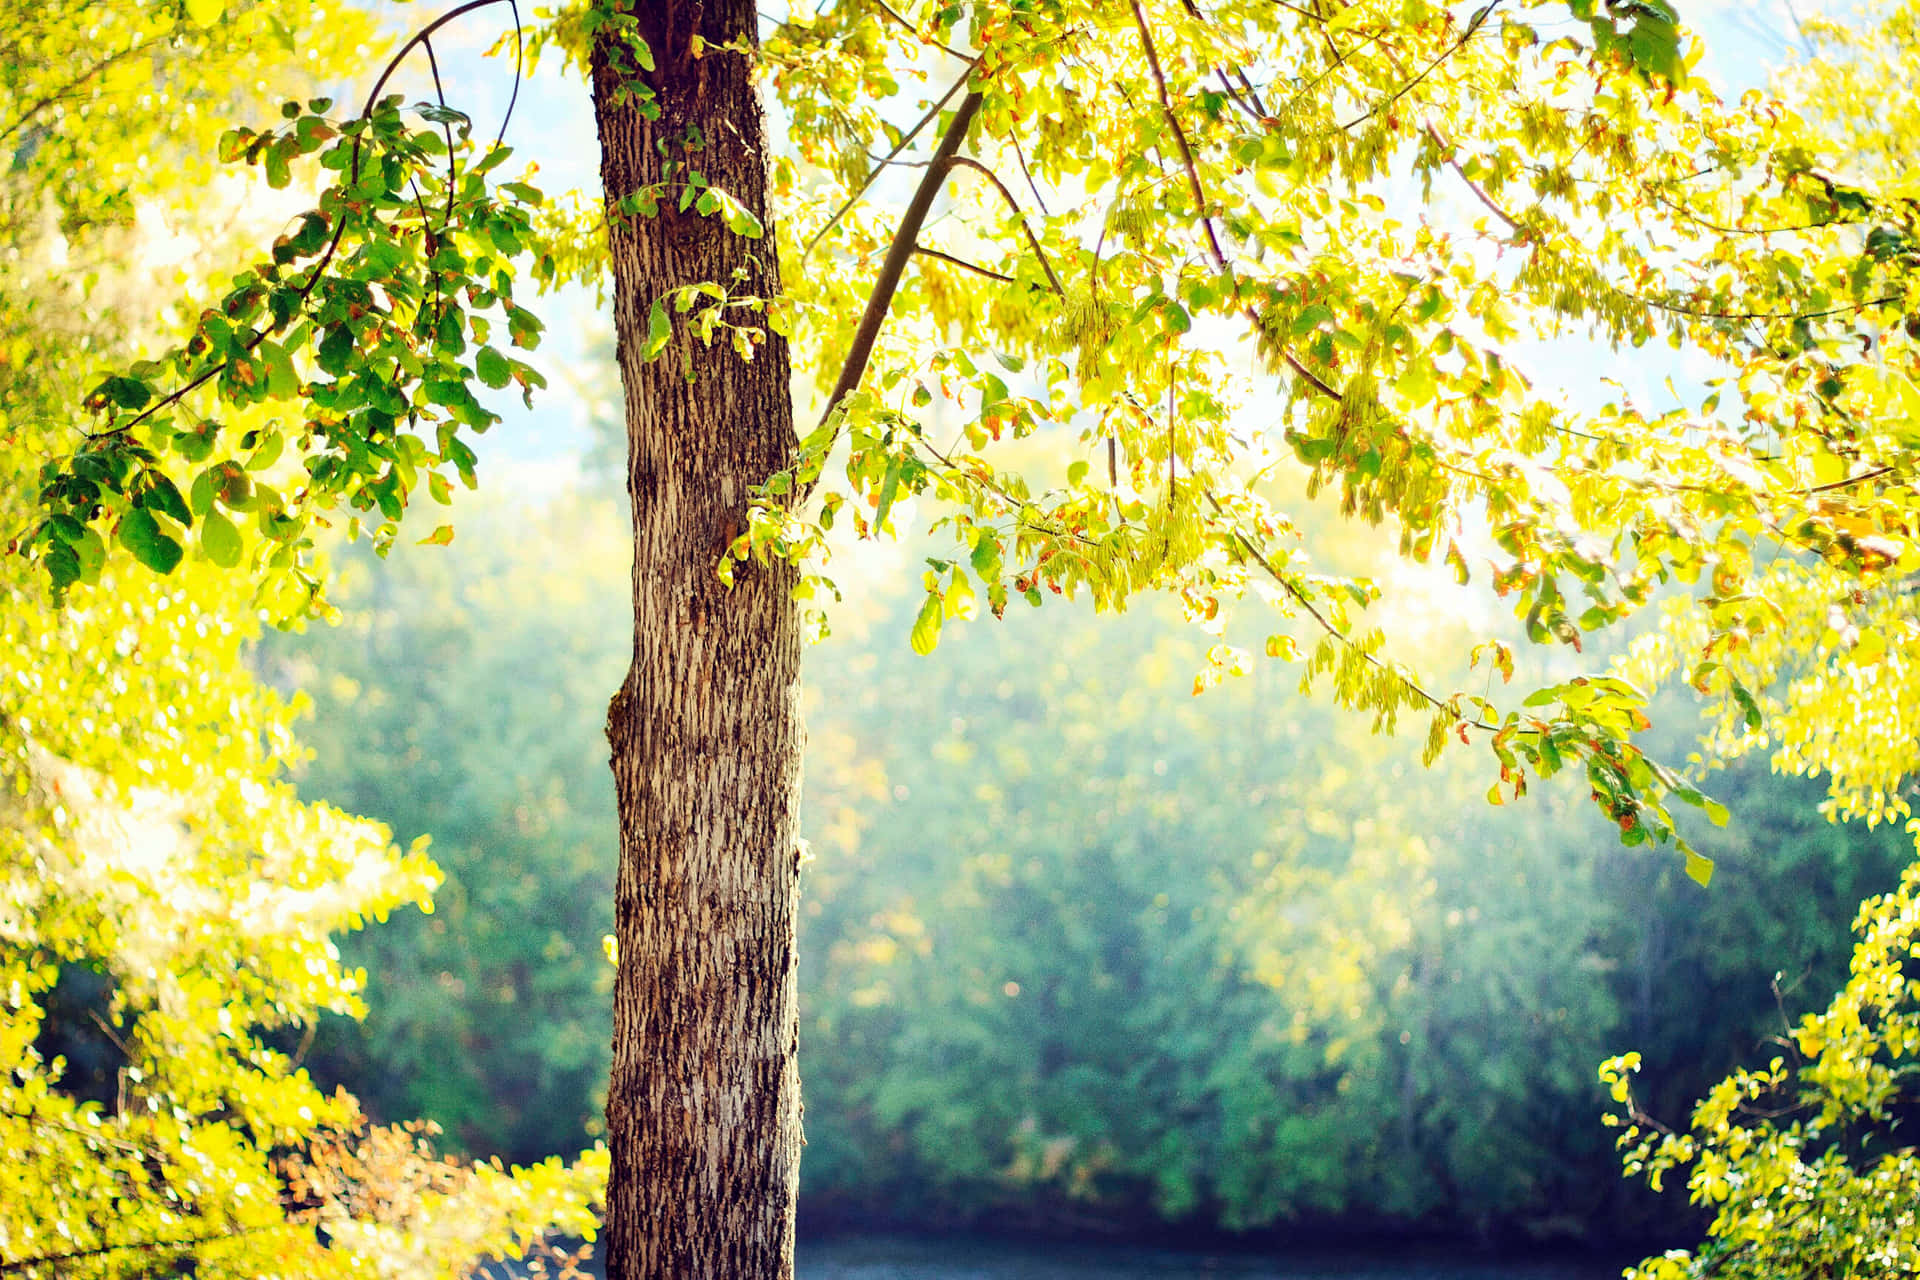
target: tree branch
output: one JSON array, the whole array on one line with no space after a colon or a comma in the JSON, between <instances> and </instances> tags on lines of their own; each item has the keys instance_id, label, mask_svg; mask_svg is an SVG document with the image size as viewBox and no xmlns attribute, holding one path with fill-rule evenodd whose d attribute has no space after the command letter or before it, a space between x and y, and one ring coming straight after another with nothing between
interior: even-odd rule
<instances>
[{"instance_id":1,"label":"tree branch","mask_svg":"<svg viewBox=\"0 0 1920 1280\"><path fill-rule=\"evenodd\" d=\"M1228 531L1244 553L1293 599L1332 639L1358 654L1368 664L1399 682L1416 697L1433 708L1453 715L1456 721L1481 730L1492 731L1499 727L1478 718L1466 719L1451 705L1417 683L1402 669L1382 662L1377 656L1358 645L1314 604L1298 586L1278 570L1245 533L1232 524L1224 508L1210 488L1203 488L1202 492L1218 517L1227 522Z\"/></svg>"},{"instance_id":2,"label":"tree branch","mask_svg":"<svg viewBox=\"0 0 1920 1280\"><path fill-rule=\"evenodd\" d=\"M1393 94L1364 113L1337 127L1343 132L1349 131L1391 107L1433 73L1438 67L1461 49L1493 13L1501 0L1492 0L1476 12L1458 39L1450 46L1435 56L1420 72L1404 82Z\"/></svg>"},{"instance_id":3,"label":"tree branch","mask_svg":"<svg viewBox=\"0 0 1920 1280\"><path fill-rule=\"evenodd\" d=\"M1239 292L1239 283L1225 254L1212 221L1192 148L1174 110L1162 68L1139 0L1128 0L1149 65L1163 113L1174 135L1191 194L1216 268L1231 280L1237 297ZM1312 371L1285 346L1280 345L1281 354L1286 363L1320 395L1338 401L1342 395ZM1258 333L1262 326L1257 312L1250 306L1243 306L1243 312Z\"/></svg>"},{"instance_id":4,"label":"tree branch","mask_svg":"<svg viewBox=\"0 0 1920 1280\"><path fill-rule=\"evenodd\" d=\"M846 396L858 387L870 360L872 351L907 263L915 251L918 234L982 103L981 92L968 92L940 140L932 160L901 219L875 282L836 384L827 401L821 420L823 424L833 416Z\"/></svg>"},{"instance_id":5,"label":"tree branch","mask_svg":"<svg viewBox=\"0 0 1920 1280\"><path fill-rule=\"evenodd\" d=\"M1064 289L1037 237L1032 231L1016 198L1006 185L992 169L978 161L966 156L955 156L952 164L981 174L988 179L1015 214L1026 237L1040 261L1055 294L1064 296Z\"/></svg>"},{"instance_id":6,"label":"tree branch","mask_svg":"<svg viewBox=\"0 0 1920 1280\"><path fill-rule=\"evenodd\" d=\"M819 242L856 204L877 179L880 173L900 155L938 114L957 91L967 83L980 60L977 55L967 69L907 132L881 162L872 170L861 184L810 238L804 247L799 262L803 266Z\"/></svg>"},{"instance_id":7,"label":"tree branch","mask_svg":"<svg viewBox=\"0 0 1920 1280\"><path fill-rule=\"evenodd\" d=\"M933 258L969 272L1004 283L1015 283L1014 277L962 259L939 250L916 243L912 250L917 254Z\"/></svg>"},{"instance_id":8,"label":"tree branch","mask_svg":"<svg viewBox=\"0 0 1920 1280\"><path fill-rule=\"evenodd\" d=\"M1163 112L1173 133L1200 221L1206 235L1216 266L1224 273L1230 270L1228 263L1209 214L1193 151L1174 110L1163 71L1139 0L1128 0L1139 33Z\"/></svg>"}]
</instances>

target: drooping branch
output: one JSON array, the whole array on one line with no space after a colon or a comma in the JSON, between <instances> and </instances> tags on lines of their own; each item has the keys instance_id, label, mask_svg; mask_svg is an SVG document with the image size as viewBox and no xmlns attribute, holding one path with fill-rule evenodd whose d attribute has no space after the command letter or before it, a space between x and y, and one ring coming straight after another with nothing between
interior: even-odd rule
<instances>
[{"instance_id":1,"label":"drooping branch","mask_svg":"<svg viewBox=\"0 0 1920 1280\"><path fill-rule=\"evenodd\" d=\"M958 156L952 161L955 165L983 175L996 190L1015 215L1025 236L1037 256L1055 294L1064 296L1064 288L1042 246L1027 221L1017 199L1006 185L991 168L970 157Z\"/></svg>"},{"instance_id":2,"label":"drooping branch","mask_svg":"<svg viewBox=\"0 0 1920 1280\"><path fill-rule=\"evenodd\" d=\"M359 118L371 121L380 95L414 47L427 44L434 33L469 13L500 3L513 4L517 22L516 0L468 0L420 28L393 55L371 87ZM216 377L232 360L228 357L157 400L130 419L106 432L88 433L89 438L124 435L134 427L182 401L187 396ZM322 280L345 235L348 219L336 217L331 238L308 273L305 284L297 291L294 314L298 314ZM257 350L271 333L286 325L266 325L253 332L240 348L244 355ZM363 136L354 137L345 189L351 189L358 177ZM449 199L451 203L453 183L449 182Z\"/></svg>"},{"instance_id":3,"label":"drooping branch","mask_svg":"<svg viewBox=\"0 0 1920 1280\"><path fill-rule=\"evenodd\" d=\"M836 384L828 398L821 420L826 422L861 381L905 267L915 251L918 235L981 105L983 95L976 89L965 96L940 140L930 164L901 219L876 279Z\"/></svg>"},{"instance_id":4,"label":"drooping branch","mask_svg":"<svg viewBox=\"0 0 1920 1280\"><path fill-rule=\"evenodd\" d=\"M1454 716L1458 722L1482 731L1496 731L1498 727L1478 717L1467 719L1448 701L1427 690L1409 676L1404 669L1383 662L1374 654L1358 643L1313 603L1297 584L1280 571L1250 537L1232 524L1225 509L1211 489L1203 488L1202 493L1217 516L1228 523L1228 532L1241 551L1267 574L1334 641L1357 654L1362 660L1401 684L1417 699L1434 709Z\"/></svg>"}]
</instances>

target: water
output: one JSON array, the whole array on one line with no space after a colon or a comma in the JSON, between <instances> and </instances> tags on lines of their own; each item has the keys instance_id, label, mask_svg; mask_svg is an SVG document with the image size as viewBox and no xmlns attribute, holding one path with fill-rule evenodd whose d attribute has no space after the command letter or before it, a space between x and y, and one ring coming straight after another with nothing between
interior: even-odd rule
<instances>
[{"instance_id":1,"label":"water","mask_svg":"<svg viewBox=\"0 0 1920 1280\"><path fill-rule=\"evenodd\" d=\"M1532 1262L1461 1260L1438 1251L1397 1255L1310 1252L1275 1254L1195 1253L1112 1246L1078 1246L861 1238L799 1246L796 1261L796 1280L1611 1280L1620 1275L1620 1266L1593 1259Z\"/></svg>"}]
</instances>

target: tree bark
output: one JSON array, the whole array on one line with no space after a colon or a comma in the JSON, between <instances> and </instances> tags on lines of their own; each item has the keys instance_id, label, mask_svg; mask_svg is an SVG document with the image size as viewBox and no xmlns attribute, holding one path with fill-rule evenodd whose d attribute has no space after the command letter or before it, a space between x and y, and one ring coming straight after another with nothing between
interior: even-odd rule
<instances>
[{"instance_id":1,"label":"tree bark","mask_svg":"<svg viewBox=\"0 0 1920 1280\"><path fill-rule=\"evenodd\" d=\"M670 184L656 216L609 217L618 352L624 385L635 545L633 662L608 716L622 840L616 890L617 969L608 1118L611 1159L605 1243L609 1280L705 1277L734 1280L790 1277L800 1137L794 932L799 862L796 819L802 734L796 695L801 643L791 565L743 565L731 590L715 574L725 548L744 529L749 488L788 463L795 445L785 340L772 332L748 362L724 339L705 347L680 324L657 360L641 359L651 305L677 286L707 282L769 298L778 291L774 239L766 205L765 130L747 59L723 46L757 39L751 0L641 0L630 4L655 66L639 76L659 110L654 119L606 33L595 46L593 84L607 203L658 181ZM679 211L679 189L692 169L754 212L766 229L765 239L742 238L717 218Z\"/></svg>"}]
</instances>

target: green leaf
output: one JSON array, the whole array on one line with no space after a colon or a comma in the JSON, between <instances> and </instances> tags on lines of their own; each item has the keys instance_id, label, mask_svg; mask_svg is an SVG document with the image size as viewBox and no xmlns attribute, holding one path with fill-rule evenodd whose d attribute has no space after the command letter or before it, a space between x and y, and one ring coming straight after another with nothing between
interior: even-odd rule
<instances>
[{"instance_id":1,"label":"green leaf","mask_svg":"<svg viewBox=\"0 0 1920 1280\"><path fill-rule=\"evenodd\" d=\"M998 539L991 530L981 529L978 533L970 557L970 562L975 572L984 580L990 582L999 577L1001 570L1001 550Z\"/></svg>"},{"instance_id":2,"label":"green leaf","mask_svg":"<svg viewBox=\"0 0 1920 1280\"><path fill-rule=\"evenodd\" d=\"M929 594L921 607L911 630L910 643L914 652L922 656L930 655L937 646L944 616L943 598L937 594Z\"/></svg>"},{"instance_id":3,"label":"green leaf","mask_svg":"<svg viewBox=\"0 0 1920 1280\"><path fill-rule=\"evenodd\" d=\"M135 500L136 506L164 514L184 524L191 524L192 519L186 503L170 479L160 473L151 473L150 484Z\"/></svg>"},{"instance_id":4,"label":"green leaf","mask_svg":"<svg viewBox=\"0 0 1920 1280\"><path fill-rule=\"evenodd\" d=\"M942 610L945 617L970 620L977 614L977 596L969 578L964 571L956 569L943 599Z\"/></svg>"},{"instance_id":5,"label":"green leaf","mask_svg":"<svg viewBox=\"0 0 1920 1280\"><path fill-rule=\"evenodd\" d=\"M538 347L544 325L533 313L516 306L509 306L507 313L510 336L513 345L530 350Z\"/></svg>"},{"instance_id":6,"label":"green leaf","mask_svg":"<svg viewBox=\"0 0 1920 1280\"><path fill-rule=\"evenodd\" d=\"M1395 391L1412 407L1422 407L1434 397L1435 385L1431 361L1422 353L1413 359L1395 383Z\"/></svg>"},{"instance_id":7,"label":"green leaf","mask_svg":"<svg viewBox=\"0 0 1920 1280\"><path fill-rule=\"evenodd\" d=\"M894 501L904 462L898 454L890 458L878 495L873 524L873 528L877 532L884 528L887 515Z\"/></svg>"},{"instance_id":8,"label":"green leaf","mask_svg":"<svg viewBox=\"0 0 1920 1280\"><path fill-rule=\"evenodd\" d=\"M135 507L123 518L118 529L118 539L140 563L156 573L168 574L178 565L184 553L180 543L162 530L153 514L145 508Z\"/></svg>"},{"instance_id":9,"label":"green leaf","mask_svg":"<svg viewBox=\"0 0 1920 1280\"><path fill-rule=\"evenodd\" d=\"M284 448L284 437L279 430L269 430L261 439L256 447L245 463L245 469L259 471L272 466L282 453Z\"/></svg>"},{"instance_id":10,"label":"green leaf","mask_svg":"<svg viewBox=\"0 0 1920 1280\"><path fill-rule=\"evenodd\" d=\"M72 550L78 563L80 580L89 583L96 582L104 565L106 552L104 541L92 527L83 527L77 537L68 540L67 544Z\"/></svg>"},{"instance_id":11,"label":"green leaf","mask_svg":"<svg viewBox=\"0 0 1920 1280\"><path fill-rule=\"evenodd\" d=\"M663 299L656 297L650 305L647 335L642 344L641 355L643 360L654 360L666 348L671 336L671 321Z\"/></svg>"},{"instance_id":12,"label":"green leaf","mask_svg":"<svg viewBox=\"0 0 1920 1280\"><path fill-rule=\"evenodd\" d=\"M322 370L337 377L346 373L351 355L355 349L355 340L351 329L344 324L334 324L327 329L317 349L317 362Z\"/></svg>"},{"instance_id":13,"label":"green leaf","mask_svg":"<svg viewBox=\"0 0 1920 1280\"><path fill-rule=\"evenodd\" d=\"M490 388L501 389L509 384L512 375L511 364L507 358L489 345L481 348L476 357L476 371L481 381Z\"/></svg>"},{"instance_id":14,"label":"green leaf","mask_svg":"<svg viewBox=\"0 0 1920 1280\"><path fill-rule=\"evenodd\" d=\"M279 344L271 341L263 341L256 350L256 354L265 364L267 371L267 387L269 395L279 399L291 398L297 394L299 386L298 380L288 352Z\"/></svg>"},{"instance_id":15,"label":"green leaf","mask_svg":"<svg viewBox=\"0 0 1920 1280\"><path fill-rule=\"evenodd\" d=\"M56 542L43 553L42 561L48 573L56 598L63 597L68 588L81 579L82 571L78 558L72 546L63 542Z\"/></svg>"},{"instance_id":16,"label":"green leaf","mask_svg":"<svg viewBox=\"0 0 1920 1280\"><path fill-rule=\"evenodd\" d=\"M200 528L200 539L202 548L213 563L222 568L230 569L239 565L243 548L241 538L237 528L227 517L216 511L210 511L203 517Z\"/></svg>"},{"instance_id":17,"label":"green leaf","mask_svg":"<svg viewBox=\"0 0 1920 1280\"><path fill-rule=\"evenodd\" d=\"M1710 887L1715 865L1713 860L1702 855L1688 847L1684 852L1686 874L1703 887Z\"/></svg>"},{"instance_id":18,"label":"green leaf","mask_svg":"<svg viewBox=\"0 0 1920 1280\"><path fill-rule=\"evenodd\" d=\"M121 376L114 376L106 379L95 392L95 396L101 396L116 407L138 411L152 401L152 389L142 380Z\"/></svg>"}]
</instances>

